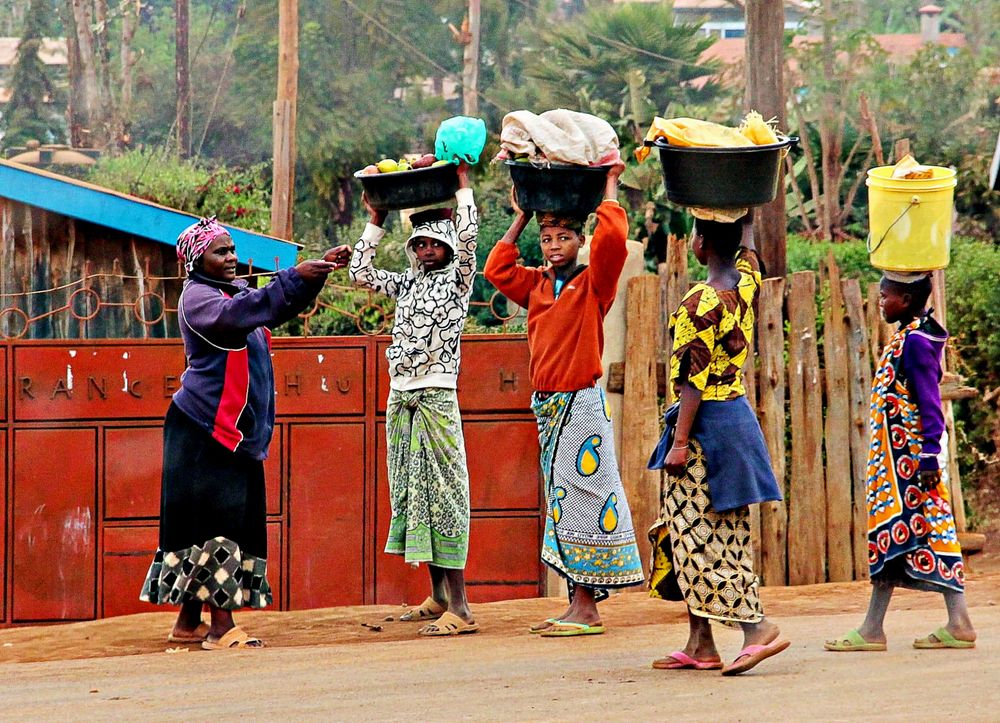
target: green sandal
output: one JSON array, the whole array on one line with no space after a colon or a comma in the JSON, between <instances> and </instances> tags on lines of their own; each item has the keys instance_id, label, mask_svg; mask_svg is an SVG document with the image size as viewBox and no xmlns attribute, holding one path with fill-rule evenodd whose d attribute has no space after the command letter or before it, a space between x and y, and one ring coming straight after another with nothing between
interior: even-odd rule
<instances>
[{"instance_id":1,"label":"green sandal","mask_svg":"<svg viewBox=\"0 0 1000 723\"><path fill-rule=\"evenodd\" d=\"M588 625L588 624L557 620L553 626L539 633L540 637L564 637L601 634L605 632L603 624Z\"/></svg>"},{"instance_id":2,"label":"green sandal","mask_svg":"<svg viewBox=\"0 0 1000 723\"><path fill-rule=\"evenodd\" d=\"M887 647L885 642L870 642L864 639L855 628L840 638L834 640L826 641L824 645L825 650L836 652L877 652L886 651Z\"/></svg>"},{"instance_id":3,"label":"green sandal","mask_svg":"<svg viewBox=\"0 0 1000 723\"><path fill-rule=\"evenodd\" d=\"M914 640L913 647L917 649L968 649L975 648L975 642L959 640L949 633L946 628L942 627L926 637Z\"/></svg>"}]
</instances>

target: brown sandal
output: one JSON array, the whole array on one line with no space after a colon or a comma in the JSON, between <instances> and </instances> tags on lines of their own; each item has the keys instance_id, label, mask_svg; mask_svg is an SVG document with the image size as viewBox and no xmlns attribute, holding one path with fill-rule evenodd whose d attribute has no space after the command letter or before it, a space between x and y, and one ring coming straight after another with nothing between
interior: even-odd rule
<instances>
[{"instance_id":1,"label":"brown sandal","mask_svg":"<svg viewBox=\"0 0 1000 723\"><path fill-rule=\"evenodd\" d=\"M473 622L471 623L467 622L460 617L450 612L445 612L437 621L429 624L420 629L419 634L426 637L445 636L451 636L476 632L480 629L478 623Z\"/></svg>"},{"instance_id":2,"label":"brown sandal","mask_svg":"<svg viewBox=\"0 0 1000 723\"><path fill-rule=\"evenodd\" d=\"M445 613L445 608L436 602L430 595L419 607L409 609L400 616L399 620L402 622L426 622L438 619Z\"/></svg>"},{"instance_id":3,"label":"brown sandal","mask_svg":"<svg viewBox=\"0 0 1000 723\"><path fill-rule=\"evenodd\" d=\"M202 642L202 648L206 650L245 649L254 649L266 647L264 643L261 639L251 637L241 628L237 626L232 628L216 641L212 641L207 639Z\"/></svg>"}]
</instances>

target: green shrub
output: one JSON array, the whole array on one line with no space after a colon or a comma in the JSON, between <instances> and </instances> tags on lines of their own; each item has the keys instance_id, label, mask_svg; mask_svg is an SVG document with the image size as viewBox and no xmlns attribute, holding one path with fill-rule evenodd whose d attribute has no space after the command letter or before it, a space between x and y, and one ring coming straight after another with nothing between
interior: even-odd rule
<instances>
[{"instance_id":1,"label":"green shrub","mask_svg":"<svg viewBox=\"0 0 1000 723\"><path fill-rule=\"evenodd\" d=\"M260 164L243 169L210 165L192 160L181 160L170 154L141 149L119 156L102 158L85 177L88 182L199 216L216 215L221 222L249 230L267 233L270 227L270 182L265 173L267 164Z\"/></svg>"}]
</instances>

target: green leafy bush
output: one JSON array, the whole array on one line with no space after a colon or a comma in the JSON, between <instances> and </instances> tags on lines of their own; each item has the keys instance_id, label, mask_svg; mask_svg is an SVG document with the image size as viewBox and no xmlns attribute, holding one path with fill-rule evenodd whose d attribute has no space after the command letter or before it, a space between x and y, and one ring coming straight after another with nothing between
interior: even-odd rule
<instances>
[{"instance_id":1,"label":"green leafy bush","mask_svg":"<svg viewBox=\"0 0 1000 723\"><path fill-rule=\"evenodd\" d=\"M261 164L245 168L232 168L191 160L181 160L170 154L153 150L141 149L119 156L102 158L85 176L88 182L199 216L216 215L221 222L252 231L267 232L270 226L270 180L266 173L267 165Z\"/></svg>"}]
</instances>

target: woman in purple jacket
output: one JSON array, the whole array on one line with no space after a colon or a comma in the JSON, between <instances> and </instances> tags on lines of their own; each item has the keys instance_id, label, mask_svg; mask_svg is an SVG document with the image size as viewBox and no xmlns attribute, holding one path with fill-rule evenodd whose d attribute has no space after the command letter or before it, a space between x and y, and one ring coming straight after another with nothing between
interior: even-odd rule
<instances>
[{"instance_id":1,"label":"woman in purple jacket","mask_svg":"<svg viewBox=\"0 0 1000 723\"><path fill-rule=\"evenodd\" d=\"M330 272L349 263L350 247L345 245L327 251L322 260L304 261L295 267L277 272L265 288L251 290L245 280L236 278L237 253L230 234L213 217L202 219L179 235L176 250L188 273L178 304L178 317L188 365L165 419L159 545L139 598L147 602L181 606L169 642L200 643L204 649L263 647L263 643L235 625L231 611L244 607L263 608L273 600L266 574L267 552L264 465L274 425L274 382L270 351L270 329L294 318L314 301ZM210 608L211 624L201 622L203 606Z\"/></svg>"}]
</instances>

